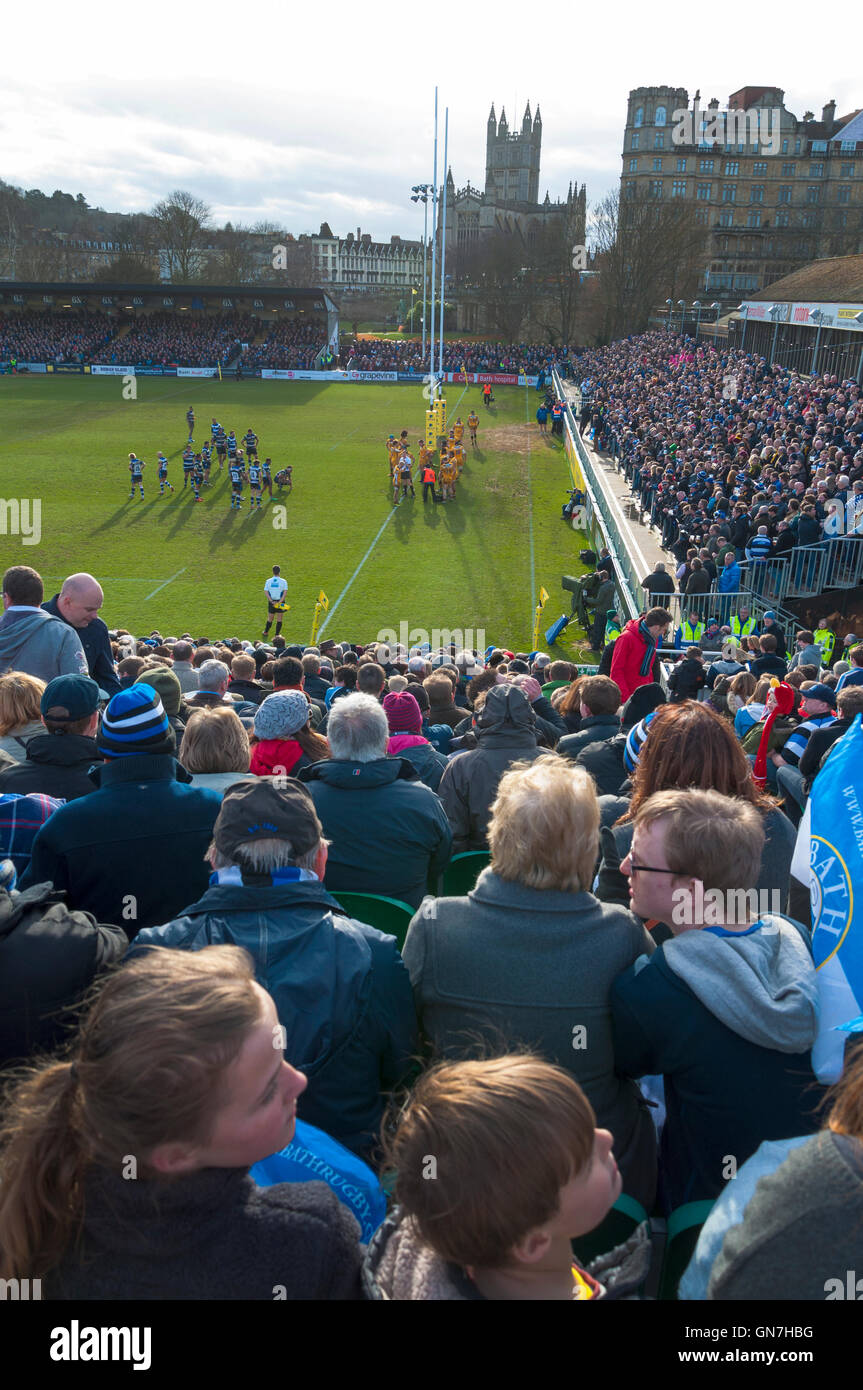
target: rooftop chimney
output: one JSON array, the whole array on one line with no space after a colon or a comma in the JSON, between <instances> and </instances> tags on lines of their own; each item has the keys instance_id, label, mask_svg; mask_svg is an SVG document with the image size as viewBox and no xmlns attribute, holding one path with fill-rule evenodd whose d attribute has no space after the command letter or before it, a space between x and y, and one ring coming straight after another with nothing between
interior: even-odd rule
<instances>
[{"instance_id":1,"label":"rooftop chimney","mask_svg":"<svg viewBox=\"0 0 863 1390\"><path fill-rule=\"evenodd\" d=\"M835 118L836 102L834 98L823 107L821 120L824 124L829 126L833 124Z\"/></svg>"}]
</instances>

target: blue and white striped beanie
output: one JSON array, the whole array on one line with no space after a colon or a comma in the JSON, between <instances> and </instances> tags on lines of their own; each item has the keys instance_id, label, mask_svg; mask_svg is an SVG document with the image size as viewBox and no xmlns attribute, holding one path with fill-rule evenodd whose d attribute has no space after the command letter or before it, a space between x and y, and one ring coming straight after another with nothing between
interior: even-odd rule
<instances>
[{"instance_id":1,"label":"blue and white striped beanie","mask_svg":"<svg viewBox=\"0 0 863 1390\"><path fill-rule=\"evenodd\" d=\"M158 694L152 685L134 684L114 695L103 713L97 741L99 750L103 757L111 759L146 754L173 754L176 750L176 739Z\"/></svg>"},{"instance_id":2,"label":"blue and white striped beanie","mask_svg":"<svg viewBox=\"0 0 863 1390\"><path fill-rule=\"evenodd\" d=\"M631 729L627 737L624 750L623 760L627 772L631 776L635 770L646 735L650 724L656 716L657 711L655 709Z\"/></svg>"}]
</instances>

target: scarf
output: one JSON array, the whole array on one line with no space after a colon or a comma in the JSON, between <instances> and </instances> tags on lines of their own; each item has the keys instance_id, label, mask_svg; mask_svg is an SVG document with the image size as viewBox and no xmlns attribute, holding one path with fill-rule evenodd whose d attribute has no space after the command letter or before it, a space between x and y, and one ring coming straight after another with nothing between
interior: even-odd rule
<instances>
[{"instance_id":1,"label":"scarf","mask_svg":"<svg viewBox=\"0 0 863 1390\"><path fill-rule=\"evenodd\" d=\"M235 864L212 872L209 879L209 886L228 885L278 886L284 883L311 880L319 881L315 872L296 866L285 866L260 874L251 874L247 871L244 878L242 869Z\"/></svg>"},{"instance_id":2,"label":"scarf","mask_svg":"<svg viewBox=\"0 0 863 1390\"><path fill-rule=\"evenodd\" d=\"M658 645L658 641L650 631L643 619L638 624L638 633L646 644L646 648L640 669L640 676L645 677L649 676Z\"/></svg>"},{"instance_id":3,"label":"scarf","mask_svg":"<svg viewBox=\"0 0 863 1390\"><path fill-rule=\"evenodd\" d=\"M785 683L776 682L774 687L775 691L775 702L773 710L765 719L753 770L753 780L760 789L764 790L766 786L766 764L770 733L773 724L778 716L791 713L795 704L795 690Z\"/></svg>"}]
</instances>

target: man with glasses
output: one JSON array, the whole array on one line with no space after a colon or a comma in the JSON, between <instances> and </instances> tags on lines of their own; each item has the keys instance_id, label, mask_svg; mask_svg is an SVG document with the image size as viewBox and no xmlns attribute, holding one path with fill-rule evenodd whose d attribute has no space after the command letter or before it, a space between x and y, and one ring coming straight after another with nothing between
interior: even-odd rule
<instances>
[{"instance_id":1,"label":"man with glasses","mask_svg":"<svg viewBox=\"0 0 863 1390\"><path fill-rule=\"evenodd\" d=\"M662 922L673 933L649 959L644 956L614 981L611 996L616 1071L627 1076L663 1075L667 1116L660 1148L660 1195L668 1212L693 1200L714 1198L762 1142L815 1131L818 1094L809 1056L817 1032L817 991L813 961L802 929L769 908L756 891L764 842L763 816L751 802L703 790L666 790L647 799L635 815L632 848L620 869L630 879L631 908L649 923Z\"/></svg>"}]
</instances>

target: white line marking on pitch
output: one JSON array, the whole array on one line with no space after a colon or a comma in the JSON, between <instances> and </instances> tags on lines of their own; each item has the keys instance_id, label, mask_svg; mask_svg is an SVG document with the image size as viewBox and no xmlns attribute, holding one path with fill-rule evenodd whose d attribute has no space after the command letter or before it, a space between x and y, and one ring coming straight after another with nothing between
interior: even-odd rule
<instances>
[{"instance_id":1,"label":"white line marking on pitch","mask_svg":"<svg viewBox=\"0 0 863 1390\"><path fill-rule=\"evenodd\" d=\"M172 582L183 573L186 572L187 567L184 567L159 585L151 593L146 596L144 601L147 601L153 597Z\"/></svg>"}]
</instances>

